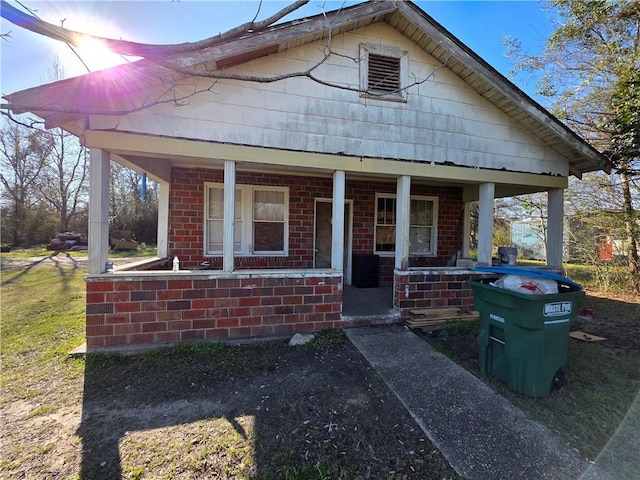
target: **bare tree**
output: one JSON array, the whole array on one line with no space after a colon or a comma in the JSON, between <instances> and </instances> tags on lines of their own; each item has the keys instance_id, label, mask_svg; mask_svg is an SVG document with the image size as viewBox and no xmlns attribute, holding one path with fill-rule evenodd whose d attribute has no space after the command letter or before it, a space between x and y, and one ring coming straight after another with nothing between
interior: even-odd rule
<instances>
[{"instance_id":1,"label":"bare tree","mask_svg":"<svg viewBox=\"0 0 640 480\"><path fill-rule=\"evenodd\" d=\"M52 148L42 172L37 182L39 196L45 201L52 206L59 217L60 231L68 231L71 219L86 210L86 205L88 192L87 181L88 170L87 165L87 150L81 146L77 138L57 127L50 133Z\"/></svg>"},{"instance_id":2,"label":"bare tree","mask_svg":"<svg viewBox=\"0 0 640 480\"><path fill-rule=\"evenodd\" d=\"M12 210L12 245L19 245L23 243L23 234L29 210L37 201L36 188L41 173L47 164L47 160L53 148L53 144L51 136L44 132L26 128L20 125L12 123L5 123L0 131L0 180L3 186L2 201Z\"/></svg>"},{"instance_id":3,"label":"bare tree","mask_svg":"<svg viewBox=\"0 0 640 480\"><path fill-rule=\"evenodd\" d=\"M86 210L86 204L88 200L88 191L87 178L88 172L87 149L81 146L78 138L60 128L55 128L47 132L51 139L52 147L45 166L37 182L37 194L46 202L53 207L59 218L59 232L68 231L71 219ZM50 80L59 80L64 78L64 69L59 62L58 58L54 57L49 74Z\"/></svg>"}]
</instances>

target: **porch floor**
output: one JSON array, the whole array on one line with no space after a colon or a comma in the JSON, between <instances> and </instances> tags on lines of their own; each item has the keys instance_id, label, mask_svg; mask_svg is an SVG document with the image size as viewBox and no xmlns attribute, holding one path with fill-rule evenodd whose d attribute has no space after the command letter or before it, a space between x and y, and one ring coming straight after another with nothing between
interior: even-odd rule
<instances>
[{"instance_id":1,"label":"porch floor","mask_svg":"<svg viewBox=\"0 0 640 480\"><path fill-rule=\"evenodd\" d=\"M391 315L393 308L393 290L391 286L387 287L371 288L357 288L351 285L345 285L343 292L343 316L357 317L360 316L384 316Z\"/></svg>"}]
</instances>

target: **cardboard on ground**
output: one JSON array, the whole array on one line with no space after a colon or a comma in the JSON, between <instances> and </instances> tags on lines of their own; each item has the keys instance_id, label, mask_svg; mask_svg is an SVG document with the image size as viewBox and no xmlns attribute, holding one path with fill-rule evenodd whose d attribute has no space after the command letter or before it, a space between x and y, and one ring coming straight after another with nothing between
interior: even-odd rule
<instances>
[{"instance_id":1,"label":"cardboard on ground","mask_svg":"<svg viewBox=\"0 0 640 480\"><path fill-rule=\"evenodd\" d=\"M594 342L606 340L606 338L593 335L580 331L574 331L570 332L570 337L576 339L589 342Z\"/></svg>"}]
</instances>

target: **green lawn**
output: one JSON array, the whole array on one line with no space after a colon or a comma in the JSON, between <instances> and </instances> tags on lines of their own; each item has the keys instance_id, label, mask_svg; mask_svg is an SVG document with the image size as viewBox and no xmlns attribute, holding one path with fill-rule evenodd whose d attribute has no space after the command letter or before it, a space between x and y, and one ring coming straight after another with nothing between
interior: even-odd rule
<instances>
[{"instance_id":1,"label":"green lawn","mask_svg":"<svg viewBox=\"0 0 640 480\"><path fill-rule=\"evenodd\" d=\"M0 333L0 340L2 347L2 372L0 376L3 403L15 397L30 398L54 372L69 376L82 376L84 362L68 360L69 352L84 342L85 294L84 271L63 270L55 268L44 268L32 269L26 268L22 270L11 271L3 270L1 284L2 329Z\"/></svg>"}]
</instances>

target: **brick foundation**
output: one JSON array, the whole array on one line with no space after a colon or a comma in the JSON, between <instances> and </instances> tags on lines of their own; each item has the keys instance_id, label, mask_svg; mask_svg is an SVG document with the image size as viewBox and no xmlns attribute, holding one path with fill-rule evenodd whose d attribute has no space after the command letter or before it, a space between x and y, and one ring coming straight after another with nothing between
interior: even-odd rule
<instances>
[{"instance_id":1,"label":"brick foundation","mask_svg":"<svg viewBox=\"0 0 640 480\"><path fill-rule=\"evenodd\" d=\"M172 275L157 272L150 274L118 274L87 277L86 337L88 348L121 347L136 345L171 343L196 339L224 339L282 335L348 326L341 320L342 288L342 276L296 273L287 275L259 274L216 275L182 272Z\"/></svg>"}]
</instances>

